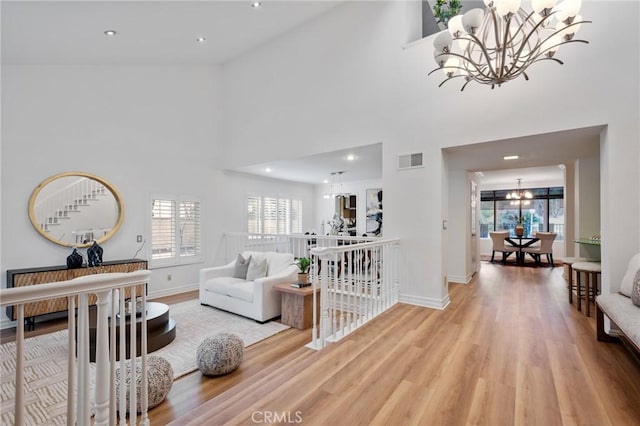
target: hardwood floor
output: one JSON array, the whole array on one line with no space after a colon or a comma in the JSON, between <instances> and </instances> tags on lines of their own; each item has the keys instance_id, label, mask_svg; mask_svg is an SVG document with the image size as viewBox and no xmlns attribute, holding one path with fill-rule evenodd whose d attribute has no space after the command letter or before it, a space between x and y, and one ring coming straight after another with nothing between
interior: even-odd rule
<instances>
[{"instance_id":1,"label":"hardwood floor","mask_svg":"<svg viewBox=\"0 0 640 426\"><path fill-rule=\"evenodd\" d=\"M452 303L445 311L439 311L401 304L355 333L319 352L294 347L290 340L300 336L280 335L248 350L248 358L236 374L246 374L245 368L256 372L218 394L219 379L187 378L189 382L173 385L177 394L189 389L202 400L210 399L183 415L176 412L175 425L279 423L294 423L300 418L304 424L339 425L351 424L536 425L636 425L640 423L640 365L621 345L596 342L594 319L586 317L569 304L561 268L526 268L483 263L481 271L469 285L450 285ZM282 352L279 359L270 347L275 344ZM159 416L166 407L158 407L151 414ZM256 369L254 363L271 366ZM171 420L165 416L161 423Z\"/></svg>"},{"instance_id":2,"label":"hardwood floor","mask_svg":"<svg viewBox=\"0 0 640 426\"><path fill-rule=\"evenodd\" d=\"M620 344L602 343L595 340L595 321L569 305L561 268L527 268L483 262L481 270L469 285L450 284L451 305L443 312L400 303L358 331L318 352L305 348L310 331L289 330L247 348L242 366L231 374L216 378L207 378L196 372L176 381L164 403L149 412L151 424L195 425L289 423L328 425L365 424L388 425L410 424L425 425L640 425L640 363ZM164 298L168 304L180 300ZM181 297L198 297L193 293Z\"/></svg>"}]
</instances>

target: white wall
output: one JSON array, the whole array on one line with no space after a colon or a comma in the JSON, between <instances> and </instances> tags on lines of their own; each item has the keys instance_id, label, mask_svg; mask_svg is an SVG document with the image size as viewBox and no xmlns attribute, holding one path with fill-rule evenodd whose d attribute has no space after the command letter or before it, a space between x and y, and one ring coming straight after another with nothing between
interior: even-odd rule
<instances>
[{"instance_id":1,"label":"white wall","mask_svg":"<svg viewBox=\"0 0 640 426\"><path fill-rule=\"evenodd\" d=\"M357 236L366 233L366 190L382 188L382 180L369 180L349 182L343 182L343 188L345 193L356 195L357 210L356 211L356 220ZM325 235L329 232L330 227L328 223L333 217L335 210L335 198L326 199L322 196L329 191L329 184L320 184L315 186L316 212L314 221L310 228L305 230L321 234L322 221L325 225ZM383 212L385 200L383 191ZM384 224L383 226L383 237L384 235Z\"/></svg>"},{"instance_id":2,"label":"white wall","mask_svg":"<svg viewBox=\"0 0 640 426\"><path fill-rule=\"evenodd\" d=\"M220 94L218 69L210 67L182 67L2 66L2 251L1 266L2 288L6 287L6 269L63 265L70 249L48 242L33 229L27 214L27 204L32 190L45 178L65 171L87 171L104 178L116 187L124 199L125 217L122 227L114 237L103 244L104 260L130 259L140 247L135 235L143 235L148 242L149 194L155 193L196 196L202 201L205 263L214 257L212 250L224 228L219 207L224 194L220 189L221 174L214 169L220 157ZM149 291L151 296L173 292L197 282L197 275L202 263L188 266L153 270ZM138 257L149 258L144 248ZM173 280L166 280L170 272Z\"/></svg>"},{"instance_id":3,"label":"white wall","mask_svg":"<svg viewBox=\"0 0 640 426\"><path fill-rule=\"evenodd\" d=\"M575 165L576 205L576 223L575 234L577 238L589 238L600 233L600 171L599 158L585 158L577 161ZM576 250L579 256L595 259L601 259L600 247L578 244Z\"/></svg>"},{"instance_id":4,"label":"white wall","mask_svg":"<svg viewBox=\"0 0 640 426\"><path fill-rule=\"evenodd\" d=\"M496 89L471 84L463 93L453 81L438 89L440 78L425 76L433 66L431 38L402 49L408 33L405 2L346 2L317 20L224 67L227 121L228 163L238 165L284 157L303 140L310 154L383 141L383 185L385 192L385 235L403 239L401 287L402 300L437 307L445 306L449 297L443 284L447 262L441 221L449 214L441 148L606 124L608 128L604 142L609 152L607 173L603 178L603 191L609 191L611 204L604 207L603 250L620 254L603 259L604 290L616 288L631 254L640 250L640 223L637 217L639 198L624 194L640 194L638 106L638 3L627 2L584 2L582 15L596 23L583 26L579 35L591 41L589 45L564 46L558 54L566 64L538 63L529 70L530 81L516 80ZM396 171L396 154L423 151L426 167L407 171ZM616 28L625 28L625 37L619 37ZM620 78L619 69L625 69L625 79ZM254 149L256 139L265 143ZM260 79L255 78L256 70L260 70Z\"/></svg>"}]
</instances>

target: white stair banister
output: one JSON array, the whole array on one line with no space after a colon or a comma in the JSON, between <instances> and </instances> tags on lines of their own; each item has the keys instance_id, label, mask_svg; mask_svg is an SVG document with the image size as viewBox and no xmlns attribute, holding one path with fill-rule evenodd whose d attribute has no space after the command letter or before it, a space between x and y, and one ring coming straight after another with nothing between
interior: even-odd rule
<instances>
[{"instance_id":1,"label":"white stair banister","mask_svg":"<svg viewBox=\"0 0 640 426\"><path fill-rule=\"evenodd\" d=\"M67 425L112 425L116 424L114 386L115 376L113 351L109 351L108 313L105 305L109 297L114 297L109 295L111 290L121 287L122 303L126 289L135 298L137 285L143 289L149 280L150 272L145 270L128 273L113 273L89 275L66 281L3 289L0 306L14 306L17 312L16 352L15 395L14 421L16 425L22 425L27 423L24 405L24 304L62 297L68 297L69 320L68 325L69 345L68 364ZM89 372L89 330L88 297L91 293L98 296L96 342L95 418L91 419ZM147 393L143 390L141 395L142 417L142 425L148 425L148 410ZM146 367L146 345L142 345L142 364ZM131 424L137 424L135 407L130 415ZM141 326L141 335L146 337L146 321ZM78 300L78 318L74 316L76 296ZM132 370L135 375L135 343ZM115 316L115 303L112 303L111 317ZM77 377L77 397L74 386ZM122 349L125 345L124 338L120 343ZM143 380L146 389L146 376ZM115 332L111 338L115 339Z\"/></svg>"}]
</instances>

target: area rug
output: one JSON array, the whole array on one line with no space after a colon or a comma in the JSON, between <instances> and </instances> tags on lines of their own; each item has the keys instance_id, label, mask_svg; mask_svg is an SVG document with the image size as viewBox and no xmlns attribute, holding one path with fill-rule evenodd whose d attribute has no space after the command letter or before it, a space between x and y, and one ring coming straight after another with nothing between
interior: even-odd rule
<instances>
[{"instance_id":1,"label":"area rug","mask_svg":"<svg viewBox=\"0 0 640 426\"><path fill-rule=\"evenodd\" d=\"M261 324L249 319L200 304L198 300L191 300L170 306L170 316L176 323L176 338L171 344L154 352L168 360L174 370L174 380L179 378L196 370L196 350L204 338L219 332L226 332L235 334L242 338L245 346L249 346L289 328L288 326L275 322ZM67 364L68 342L68 332L64 330L40 336L25 339L25 408L28 425L49 425L66 424ZM14 379L15 369L15 342L0 345L0 367L1 371L0 392L0 425L13 425L15 385Z\"/></svg>"}]
</instances>

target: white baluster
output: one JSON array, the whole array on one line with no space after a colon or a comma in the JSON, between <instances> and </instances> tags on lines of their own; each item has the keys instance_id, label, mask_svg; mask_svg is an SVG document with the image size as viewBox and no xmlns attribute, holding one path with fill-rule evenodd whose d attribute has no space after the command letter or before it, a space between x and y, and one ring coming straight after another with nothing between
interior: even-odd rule
<instances>
[{"instance_id":1,"label":"white baluster","mask_svg":"<svg viewBox=\"0 0 640 426\"><path fill-rule=\"evenodd\" d=\"M116 423L117 417L116 403L115 374L117 362L116 361L116 328L117 324L116 311L116 304L119 303L119 291L116 289L112 289L109 296L110 298L111 309L109 321L109 337L110 341L109 346L109 357L110 363L109 380L110 384L109 389L109 425L114 426Z\"/></svg>"},{"instance_id":2,"label":"white baluster","mask_svg":"<svg viewBox=\"0 0 640 426\"><path fill-rule=\"evenodd\" d=\"M95 381L96 385L95 392L95 426L105 426L109 424L109 391L110 387L109 374L109 339L107 317L107 303L108 291L97 293L96 332L96 354L95 358L96 366L96 376Z\"/></svg>"},{"instance_id":3,"label":"white baluster","mask_svg":"<svg viewBox=\"0 0 640 426\"><path fill-rule=\"evenodd\" d=\"M25 423L24 402L24 304L17 305L16 344L16 365L15 388L15 399L14 403L15 411L15 425L22 425Z\"/></svg>"},{"instance_id":4,"label":"white baluster","mask_svg":"<svg viewBox=\"0 0 640 426\"><path fill-rule=\"evenodd\" d=\"M141 338L141 372L142 376L141 387L141 407L142 411L141 420L141 426L149 426L148 409L148 386L147 351L147 332L146 309L146 295L145 286L142 284L142 297L141 295L142 303L141 332L140 340Z\"/></svg>"},{"instance_id":5,"label":"white baluster","mask_svg":"<svg viewBox=\"0 0 640 426\"><path fill-rule=\"evenodd\" d=\"M328 303L328 295L330 274L329 267L329 263L326 258L322 258L321 262L322 266L321 291L320 292L320 306L321 316L319 340L319 347L324 348L328 331L329 320L328 315L329 308Z\"/></svg>"},{"instance_id":6,"label":"white baluster","mask_svg":"<svg viewBox=\"0 0 640 426\"><path fill-rule=\"evenodd\" d=\"M129 287L130 291L130 298L129 302L131 307L130 326L130 346L129 359L131 375L129 392L130 406L130 424L137 424L137 393L136 384L137 380L136 369L136 316L135 287Z\"/></svg>"},{"instance_id":7,"label":"white baluster","mask_svg":"<svg viewBox=\"0 0 640 426\"><path fill-rule=\"evenodd\" d=\"M80 294L78 300L78 339L77 343L78 357L78 393L77 398L78 416L77 423L83 425L88 425L90 421L90 402L89 397L90 393L89 378L90 380L89 367L89 342L88 311L88 298L86 294Z\"/></svg>"},{"instance_id":8,"label":"white baluster","mask_svg":"<svg viewBox=\"0 0 640 426\"><path fill-rule=\"evenodd\" d=\"M70 296L68 299L68 339L69 343L68 354L67 401L67 426L73 426L76 420L74 390L76 387L76 324L75 301L75 296Z\"/></svg>"},{"instance_id":9,"label":"white baluster","mask_svg":"<svg viewBox=\"0 0 640 426\"><path fill-rule=\"evenodd\" d=\"M120 316L119 321L119 366L120 374L119 393L120 397L119 404L119 410L120 426L126 426L126 400L125 396L126 388L126 333L125 314L126 310L125 307L125 288L121 287L119 296L120 300L119 307Z\"/></svg>"}]
</instances>

